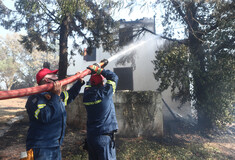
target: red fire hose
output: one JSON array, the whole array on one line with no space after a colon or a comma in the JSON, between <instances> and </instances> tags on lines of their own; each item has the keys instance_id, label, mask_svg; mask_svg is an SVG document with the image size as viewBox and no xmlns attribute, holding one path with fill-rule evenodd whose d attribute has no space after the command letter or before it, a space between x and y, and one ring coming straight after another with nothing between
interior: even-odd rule
<instances>
[{"instance_id":1,"label":"red fire hose","mask_svg":"<svg viewBox=\"0 0 235 160\"><path fill-rule=\"evenodd\" d=\"M7 91L0 91L0 100L14 98L20 97L27 96L44 92L46 92L52 89L53 87L53 83L49 83L47 84L46 84L34 87L20 89ZM71 83L80 78L82 78L91 73L92 72L88 69L87 69L82 72L75 75L59 81L61 84L63 86L67 84ZM103 63L99 63L100 66L102 66L105 64Z\"/></svg>"}]
</instances>

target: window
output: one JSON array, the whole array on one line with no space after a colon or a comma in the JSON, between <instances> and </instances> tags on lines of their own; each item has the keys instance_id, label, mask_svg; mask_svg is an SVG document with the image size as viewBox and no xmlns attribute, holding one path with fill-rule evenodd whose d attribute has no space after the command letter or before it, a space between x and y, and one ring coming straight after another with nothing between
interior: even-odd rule
<instances>
[{"instance_id":1,"label":"window","mask_svg":"<svg viewBox=\"0 0 235 160\"><path fill-rule=\"evenodd\" d=\"M96 48L94 47L90 48L92 49L90 56L87 52L87 49L84 49L84 60L89 61L96 61Z\"/></svg>"},{"instance_id":2,"label":"window","mask_svg":"<svg viewBox=\"0 0 235 160\"><path fill-rule=\"evenodd\" d=\"M117 90L133 90L133 68L131 67L126 67L124 68L114 68L114 72L116 73L119 78L118 84L117 86Z\"/></svg>"},{"instance_id":3,"label":"window","mask_svg":"<svg viewBox=\"0 0 235 160\"><path fill-rule=\"evenodd\" d=\"M126 27L124 28L120 28L119 31L119 46L124 46L128 44L133 41L133 28L131 27Z\"/></svg>"}]
</instances>

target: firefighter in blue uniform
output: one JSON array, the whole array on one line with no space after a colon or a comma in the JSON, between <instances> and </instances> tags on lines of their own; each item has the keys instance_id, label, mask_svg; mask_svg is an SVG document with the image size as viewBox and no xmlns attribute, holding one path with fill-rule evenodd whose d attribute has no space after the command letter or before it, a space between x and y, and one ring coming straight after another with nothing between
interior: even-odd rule
<instances>
[{"instance_id":1,"label":"firefighter in blue uniform","mask_svg":"<svg viewBox=\"0 0 235 160\"><path fill-rule=\"evenodd\" d=\"M88 148L89 160L116 160L116 153L114 137L114 133L117 131L118 127L115 111L114 103L113 102L112 97L115 91L118 80L118 76L112 71L103 69L104 66L107 65L108 61L106 59L101 61L101 63L104 63L103 67L101 68L95 64L88 67L92 72L92 74L89 81L89 85L85 86L83 102L86 108L87 114L87 138ZM104 78L108 81L104 84Z\"/></svg>"},{"instance_id":2,"label":"firefighter in blue uniform","mask_svg":"<svg viewBox=\"0 0 235 160\"><path fill-rule=\"evenodd\" d=\"M34 158L36 160L61 160L61 154L60 147L63 141L64 136L65 132L66 122L66 113L65 106L74 100L77 95L79 94L81 87L85 82L81 79L80 79L67 91L62 92L61 85L57 80L58 80L56 73L59 71L57 70L52 71L46 68L42 68L36 75L37 83L40 85L47 83L54 83L54 87L51 91L38 94L30 96L28 99L25 107L26 107L30 122L26 142L26 150L29 151L29 150L33 152Z\"/></svg>"}]
</instances>

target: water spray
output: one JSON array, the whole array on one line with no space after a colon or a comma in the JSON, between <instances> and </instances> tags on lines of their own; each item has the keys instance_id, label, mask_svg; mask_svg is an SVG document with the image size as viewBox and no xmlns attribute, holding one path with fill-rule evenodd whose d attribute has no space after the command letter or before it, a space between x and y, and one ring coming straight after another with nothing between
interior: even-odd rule
<instances>
[{"instance_id":1,"label":"water spray","mask_svg":"<svg viewBox=\"0 0 235 160\"><path fill-rule=\"evenodd\" d=\"M110 62L116 59L121 56L125 55L130 51L140 46L141 46L147 42L148 41L144 41L144 40L137 43L138 44L133 44L128 47L129 48L123 51L119 52L113 56L108 59L109 63Z\"/></svg>"},{"instance_id":2,"label":"water spray","mask_svg":"<svg viewBox=\"0 0 235 160\"><path fill-rule=\"evenodd\" d=\"M131 53L130 51L131 51L139 47L140 47L150 41L157 38L155 37L159 35L155 35L155 36L147 40L143 40L139 41L134 44L132 44L127 47L124 47L128 49L124 49L124 50L117 53L108 59L109 63L110 62L124 55L127 55Z\"/></svg>"}]
</instances>

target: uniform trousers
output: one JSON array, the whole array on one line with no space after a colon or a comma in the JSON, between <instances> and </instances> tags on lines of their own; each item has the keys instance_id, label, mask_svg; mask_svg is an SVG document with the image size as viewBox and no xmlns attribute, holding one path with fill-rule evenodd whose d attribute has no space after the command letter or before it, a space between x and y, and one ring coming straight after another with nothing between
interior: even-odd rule
<instances>
[{"instance_id":1,"label":"uniform trousers","mask_svg":"<svg viewBox=\"0 0 235 160\"><path fill-rule=\"evenodd\" d=\"M116 155L115 142L112 136L108 135L88 135L87 138L88 148L89 160L116 160Z\"/></svg>"},{"instance_id":2,"label":"uniform trousers","mask_svg":"<svg viewBox=\"0 0 235 160\"><path fill-rule=\"evenodd\" d=\"M55 147L51 148L33 148L34 160L61 160L61 152L60 147Z\"/></svg>"}]
</instances>

